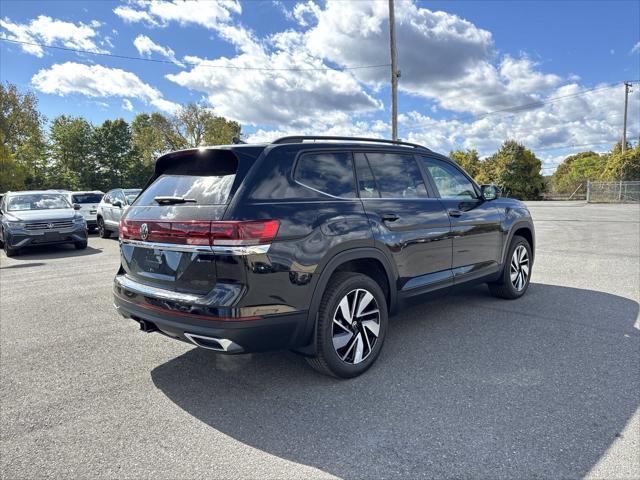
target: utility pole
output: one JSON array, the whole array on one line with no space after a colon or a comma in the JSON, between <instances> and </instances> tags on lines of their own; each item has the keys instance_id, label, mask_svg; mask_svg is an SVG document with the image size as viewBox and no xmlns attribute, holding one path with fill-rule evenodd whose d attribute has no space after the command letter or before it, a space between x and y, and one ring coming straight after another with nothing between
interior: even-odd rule
<instances>
[{"instance_id":1,"label":"utility pole","mask_svg":"<svg viewBox=\"0 0 640 480\"><path fill-rule=\"evenodd\" d=\"M398 140L397 127L397 91L398 79L400 73L397 69L397 59L396 40L395 23L394 0L389 0L389 14L390 36L391 69L391 81L392 103L392 116L391 120L392 126L392 140Z\"/></svg>"},{"instance_id":2,"label":"utility pole","mask_svg":"<svg viewBox=\"0 0 640 480\"><path fill-rule=\"evenodd\" d=\"M626 144L627 122L628 98L629 91L632 85L630 82L624 81L625 88L625 92L624 113L624 121L622 141L621 150L623 154L626 152Z\"/></svg>"}]
</instances>

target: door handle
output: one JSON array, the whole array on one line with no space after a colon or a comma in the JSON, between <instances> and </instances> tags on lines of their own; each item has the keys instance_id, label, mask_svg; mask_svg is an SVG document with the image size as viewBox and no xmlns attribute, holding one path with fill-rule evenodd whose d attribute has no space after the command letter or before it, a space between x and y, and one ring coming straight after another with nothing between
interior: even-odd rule
<instances>
[{"instance_id":1,"label":"door handle","mask_svg":"<svg viewBox=\"0 0 640 480\"><path fill-rule=\"evenodd\" d=\"M458 217L462 216L463 212L459 210L455 209L449 209L448 212L449 216L454 217Z\"/></svg>"},{"instance_id":2,"label":"door handle","mask_svg":"<svg viewBox=\"0 0 640 480\"><path fill-rule=\"evenodd\" d=\"M389 222L393 222L399 219L400 218L397 214L391 213L385 213L387 214L382 214L381 217L382 221Z\"/></svg>"}]
</instances>

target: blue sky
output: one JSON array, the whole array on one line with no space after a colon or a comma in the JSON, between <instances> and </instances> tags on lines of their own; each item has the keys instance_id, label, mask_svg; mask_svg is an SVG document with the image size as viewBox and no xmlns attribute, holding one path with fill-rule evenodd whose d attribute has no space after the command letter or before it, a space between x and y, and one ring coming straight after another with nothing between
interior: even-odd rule
<instances>
[{"instance_id":1,"label":"blue sky","mask_svg":"<svg viewBox=\"0 0 640 480\"><path fill-rule=\"evenodd\" d=\"M348 67L389 63L387 3L359 1L322 2L268 1L185 2L31 1L0 1L0 31L3 38L112 54L175 61L183 65L153 63L0 42L0 78L36 92L42 112L50 119L61 114L84 116L96 124L108 118L122 117L130 121L137 113L158 110L168 115L185 102L197 101L213 108L216 113L239 120L249 140L268 140L282 134L307 133L389 136L388 67L352 70ZM550 173L563 156L575 150L605 150L621 136L623 80L640 80L640 2L461 1L449 2L396 1L400 77L400 136L445 152L453 148L477 148L483 156L492 153L505 138L516 138L531 148L545 161L545 173ZM630 104L630 137L640 134L640 86L636 83ZM513 113L485 114L534 102L543 102L536 108ZM264 70L231 69L227 67L260 68ZM304 71L267 70L296 68Z\"/></svg>"}]
</instances>

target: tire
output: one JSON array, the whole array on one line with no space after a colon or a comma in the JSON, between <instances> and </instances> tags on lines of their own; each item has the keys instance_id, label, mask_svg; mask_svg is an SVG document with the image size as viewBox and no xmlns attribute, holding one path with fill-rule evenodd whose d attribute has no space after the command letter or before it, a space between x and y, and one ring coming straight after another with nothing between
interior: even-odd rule
<instances>
[{"instance_id":1,"label":"tire","mask_svg":"<svg viewBox=\"0 0 640 480\"><path fill-rule=\"evenodd\" d=\"M487 284L491 294L499 298L508 299L515 299L519 298L526 293L529 285L532 271L532 256L531 247L528 241L523 237L515 235L512 240L506 258L505 264L500 279L496 282Z\"/></svg>"},{"instance_id":2,"label":"tire","mask_svg":"<svg viewBox=\"0 0 640 480\"><path fill-rule=\"evenodd\" d=\"M3 248L6 256L9 257L13 257L17 255L19 250L11 248L7 245L9 244L5 242L3 245Z\"/></svg>"},{"instance_id":3,"label":"tire","mask_svg":"<svg viewBox=\"0 0 640 480\"><path fill-rule=\"evenodd\" d=\"M97 220L97 224L99 235L101 238L105 238L105 239L110 237L111 233L104 225L104 221L100 216Z\"/></svg>"},{"instance_id":4,"label":"tire","mask_svg":"<svg viewBox=\"0 0 640 480\"><path fill-rule=\"evenodd\" d=\"M88 241L84 240L86 241L80 242L75 242L74 244L75 248L79 250L83 250L87 248L88 244Z\"/></svg>"},{"instance_id":5,"label":"tire","mask_svg":"<svg viewBox=\"0 0 640 480\"><path fill-rule=\"evenodd\" d=\"M347 272L338 272L331 277L329 285L323 295L319 309L315 340L317 356L306 360L312 367L321 373L340 378L353 378L365 372L376 360L382 348L388 326L388 315L386 299L378 283L371 278L362 274Z\"/></svg>"}]
</instances>

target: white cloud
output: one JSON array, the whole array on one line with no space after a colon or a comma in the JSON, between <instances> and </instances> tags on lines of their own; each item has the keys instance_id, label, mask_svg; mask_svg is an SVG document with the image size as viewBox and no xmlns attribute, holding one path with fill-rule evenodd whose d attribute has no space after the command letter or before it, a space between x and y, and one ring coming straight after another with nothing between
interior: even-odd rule
<instances>
[{"instance_id":1,"label":"white cloud","mask_svg":"<svg viewBox=\"0 0 640 480\"><path fill-rule=\"evenodd\" d=\"M205 93L209 102L218 114L252 125L285 125L301 128L311 125L335 123L342 121L349 115L359 115L381 108L381 104L365 91L352 74L336 71L278 71L250 70L257 68L291 69L327 68L323 62L311 56L302 48L297 48L295 34L287 36L287 32L271 39L271 48L255 39L252 33L241 27L226 25L220 32L221 36L236 46L240 53L232 59L220 58L210 61L189 57L190 62L195 61L200 64L188 71L167 75L167 79L187 88ZM216 66L226 66L235 68L213 68Z\"/></svg>"},{"instance_id":2,"label":"white cloud","mask_svg":"<svg viewBox=\"0 0 640 480\"><path fill-rule=\"evenodd\" d=\"M164 99L160 91L154 87L145 83L135 74L116 68L110 68L99 65L88 65L72 62L68 62L60 64L54 64L51 68L41 70L33 76L31 82L33 86L41 92L63 96L76 93L95 98L118 97L125 98L136 98L165 112L172 113L178 109L179 105Z\"/></svg>"},{"instance_id":3,"label":"white cloud","mask_svg":"<svg viewBox=\"0 0 640 480\"><path fill-rule=\"evenodd\" d=\"M409 2L401 2L396 6L401 71L400 88L403 94L429 99L424 110L405 113L400 119L402 136L443 152L456 148L477 148L484 156L494 152L505 139L514 137L534 149L560 148L586 144L614 142L619 134L619 103L612 90L604 90L544 105L546 99L583 92L576 74L564 79L557 75L540 71L540 65L524 54L517 57L498 55L490 33L455 15L427 10ZM243 27L230 22L215 27L219 36L234 45L239 54L207 61L194 57L185 57L185 61L201 64L188 71L166 76L173 82L204 94L217 113L259 127L248 140L264 140L280 135L298 133L389 136L388 124L372 118L381 110L381 104L370 92L388 84L389 68L340 71L300 72L215 69L211 66L324 68L329 61L344 66L388 63L388 11L385 2L328 2L322 6L309 1L295 5L286 14L302 28L285 30L262 39ZM528 110L484 117L483 113L533 103ZM428 117L429 108L437 116L447 115L445 110L462 114L446 120Z\"/></svg>"},{"instance_id":4,"label":"white cloud","mask_svg":"<svg viewBox=\"0 0 640 480\"><path fill-rule=\"evenodd\" d=\"M632 48L630 53L640 53L640 42L637 42Z\"/></svg>"},{"instance_id":5,"label":"white cloud","mask_svg":"<svg viewBox=\"0 0 640 480\"><path fill-rule=\"evenodd\" d=\"M534 101L536 93L553 88L562 81L557 75L546 75L536 70L537 65L526 57L516 59L507 57L495 65L496 54L491 33L453 14L421 8L410 2L399 2L396 6L396 23L398 47L398 63L401 74L399 85L400 91L433 99L449 110L478 113ZM316 18L315 25L306 32L304 43L312 54L344 66L385 64L389 62L388 5L384 2L344 2L328 1L323 9L310 1L303 5L303 11L313 13ZM387 84L389 75L388 68L373 68L354 71L359 80L375 87Z\"/></svg>"},{"instance_id":6,"label":"white cloud","mask_svg":"<svg viewBox=\"0 0 640 480\"><path fill-rule=\"evenodd\" d=\"M290 15L297 21L299 25L305 27L309 26L310 21L312 21L308 19L311 17L318 17L321 13L321 8L312 1L310 0L305 3L299 3L295 5Z\"/></svg>"},{"instance_id":7,"label":"white cloud","mask_svg":"<svg viewBox=\"0 0 640 480\"><path fill-rule=\"evenodd\" d=\"M108 52L96 44L97 33L95 29L101 26L100 22L94 20L87 24L80 23L76 24L52 18L46 15L41 15L25 24L13 23L9 18L0 19L0 26L4 31L5 38L21 42L38 43L50 46L59 46L102 53ZM43 48L37 45L21 45L22 51L40 57L44 55Z\"/></svg>"},{"instance_id":8,"label":"white cloud","mask_svg":"<svg viewBox=\"0 0 640 480\"><path fill-rule=\"evenodd\" d=\"M134 45L140 55L150 56L154 52L159 54L164 57L181 66L183 66L183 64L175 58L175 52L171 48L162 46L155 43L147 35L138 35L134 40Z\"/></svg>"},{"instance_id":9,"label":"white cloud","mask_svg":"<svg viewBox=\"0 0 640 480\"><path fill-rule=\"evenodd\" d=\"M134 108L132 102L126 98L122 100L122 109L123 109L127 111L133 111Z\"/></svg>"},{"instance_id":10,"label":"white cloud","mask_svg":"<svg viewBox=\"0 0 640 480\"><path fill-rule=\"evenodd\" d=\"M216 28L218 24L224 23L230 20L232 13L241 13L240 2L233 0L228 0L216 2L212 1L180 0L167 1L163 0L154 0L148 1L138 0L129 5L118 6L114 9L114 13L125 21L131 23L145 23L150 26L165 27L172 22L177 22L182 25L194 24L210 29Z\"/></svg>"},{"instance_id":11,"label":"white cloud","mask_svg":"<svg viewBox=\"0 0 640 480\"><path fill-rule=\"evenodd\" d=\"M592 91L582 95L551 102L537 109L515 114L496 115L468 121L434 119L414 110L399 117L401 133L408 139L445 153L456 148L475 148L483 156L493 153L505 139L517 139L544 159L562 152L579 151L591 149L605 149L615 143L620 136L622 125L622 113L618 96L614 95L615 88ZM557 89L551 97L556 97L584 92L584 88L576 84L570 84ZM629 132L640 133L640 115L629 115ZM640 93L630 95L630 111L640 111Z\"/></svg>"}]
</instances>

